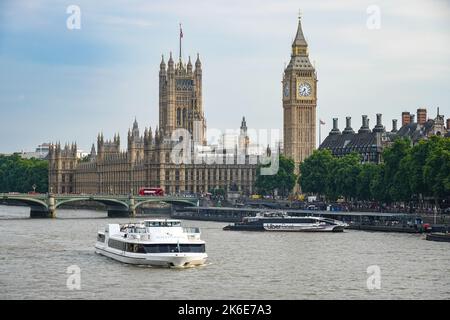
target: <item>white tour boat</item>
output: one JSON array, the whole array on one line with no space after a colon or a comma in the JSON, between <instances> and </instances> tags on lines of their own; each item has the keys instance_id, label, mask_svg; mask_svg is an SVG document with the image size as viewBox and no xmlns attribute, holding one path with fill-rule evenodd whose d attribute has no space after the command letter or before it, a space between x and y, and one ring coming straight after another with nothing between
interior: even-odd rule
<instances>
[{"instance_id":1,"label":"white tour boat","mask_svg":"<svg viewBox=\"0 0 450 320\"><path fill-rule=\"evenodd\" d=\"M204 264L207 258L205 251L205 241L200 239L200 230L197 228L188 228L182 227L180 220L164 219L153 219L151 220L145 220L137 223L119 224L107 224L104 230L99 231L97 237L97 241L95 245L96 253L106 256L125 263L141 265L163 266L174 267L186 267L200 265Z\"/></svg>"},{"instance_id":2,"label":"white tour boat","mask_svg":"<svg viewBox=\"0 0 450 320\"><path fill-rule=\"evenodd\" d=\"M287 231L310 232L342 232L348 225L347 223L340 221L321 217L309 216L290 216L285 212L276 211L274 212L260 212L254 217L244 217L242 222L238 222L234 224L226 226L222 229L226 230L247 231Z\"/></svg>"}]
</instances>

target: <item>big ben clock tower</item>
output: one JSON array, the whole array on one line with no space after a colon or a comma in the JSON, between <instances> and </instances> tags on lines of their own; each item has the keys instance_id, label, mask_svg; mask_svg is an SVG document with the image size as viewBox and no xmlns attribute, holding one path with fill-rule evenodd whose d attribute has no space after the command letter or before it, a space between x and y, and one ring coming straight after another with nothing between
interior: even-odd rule
<instances>
[{"instance_id":1,"label":"big ben clock tower","mask_svg":"<svg viewBox=\"0 0 450 320\"><path fill-rule=\"evenodd\" d=\"M308 46L304 37L301 24L301 19L299 16L298 29L292 47L291 59L284 71L282 84L283 104L284 113L283 117L284 125L284 154L288 157L294 160L296 167L296 172L298 172L298 165L314 151L316 143L316 116L317 94L317 79L315 69L309 59Z\"/></svg>"}]
</instances>

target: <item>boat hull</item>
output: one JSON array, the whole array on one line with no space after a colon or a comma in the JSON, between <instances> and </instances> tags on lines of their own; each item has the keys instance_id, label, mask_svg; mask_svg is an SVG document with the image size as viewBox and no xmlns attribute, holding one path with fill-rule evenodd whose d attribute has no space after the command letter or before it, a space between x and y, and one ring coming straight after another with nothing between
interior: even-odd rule
<instances>
[{"instance_id":1,"label":"boat hull","mask_svg":"<svg viewBox=\"0 0 450 320\"><path fill-rule=\"evenodd\" d=\"M274 227L255 226L251 225L229 225L225 227L224 226L223 230L234 231L259 231L282 232L343 232L345 228L344 226L318 227L300 227L292 226L282 227L284 226Z\"/></svg>"},{"instance_id":2,"label":"boat hull","mask_svg":"<svg viewBox=\"0 0 450 320\"><path fill-rule=\"evenodd\" d=\"M96 244L95 249L96 253L113 259L124 263L136 265L146 265L164 267L188 267L197 266L205 264L207 257L207 253L160 253L156 254L150 253L143 254L126 252Z\"/></svg>"},{"instance_id":3,"label":"boat hull","mask_svg":"<svg viewBox=\"0 0 450 320\"><path fill-rule=\"evenodd\" d=\"M450 234L446 234L442 233L443 234L437 233L426 234L426 240L432 241L445 242L450 242Z\"/></svg>"}]
</instances>

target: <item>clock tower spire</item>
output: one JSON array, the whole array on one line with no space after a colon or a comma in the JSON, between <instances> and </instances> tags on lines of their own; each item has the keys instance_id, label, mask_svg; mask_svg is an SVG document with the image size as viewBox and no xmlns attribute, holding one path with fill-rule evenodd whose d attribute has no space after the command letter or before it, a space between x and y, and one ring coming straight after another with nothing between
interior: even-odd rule
<instances>
[{"instance_id":1,"label":"clock tower spire","mask_svg":"<svg viewBox=\"0 0 450 320\"><path fill-rule=\"evenodd\" d=\"M291 59L287 67L285 67L283 77L283 116L284 154L295 161L296 171L298 174L298 165L306 158L311 155L316 146L316 117L317 95L317 81L315 68L310 62L307 43L303 33L301 17L299 15L298 25L296 35L292 45Z\"/></svg>"}]
</instances>

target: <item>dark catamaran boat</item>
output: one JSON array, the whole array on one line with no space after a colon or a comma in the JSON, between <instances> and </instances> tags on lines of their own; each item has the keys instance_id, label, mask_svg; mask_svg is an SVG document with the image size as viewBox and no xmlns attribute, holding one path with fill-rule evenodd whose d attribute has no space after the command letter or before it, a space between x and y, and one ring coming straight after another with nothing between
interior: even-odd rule
<instances>
[{"instance_id":1,"label":"dark catamaran boat","mask_svg":"<svg viewBox=\"0 0 450 320\"><path fill-rule=\"evenodd\" d=\"M308 232L341 232L349 225L337 220L320 217L307 216L303 217L297 216L289 216L284 212L262 212L254 217L244 217L242 222L240 222L230 225L224 227L223 230L246 231L285 231Z\"/></svg>"}]
</instances>

